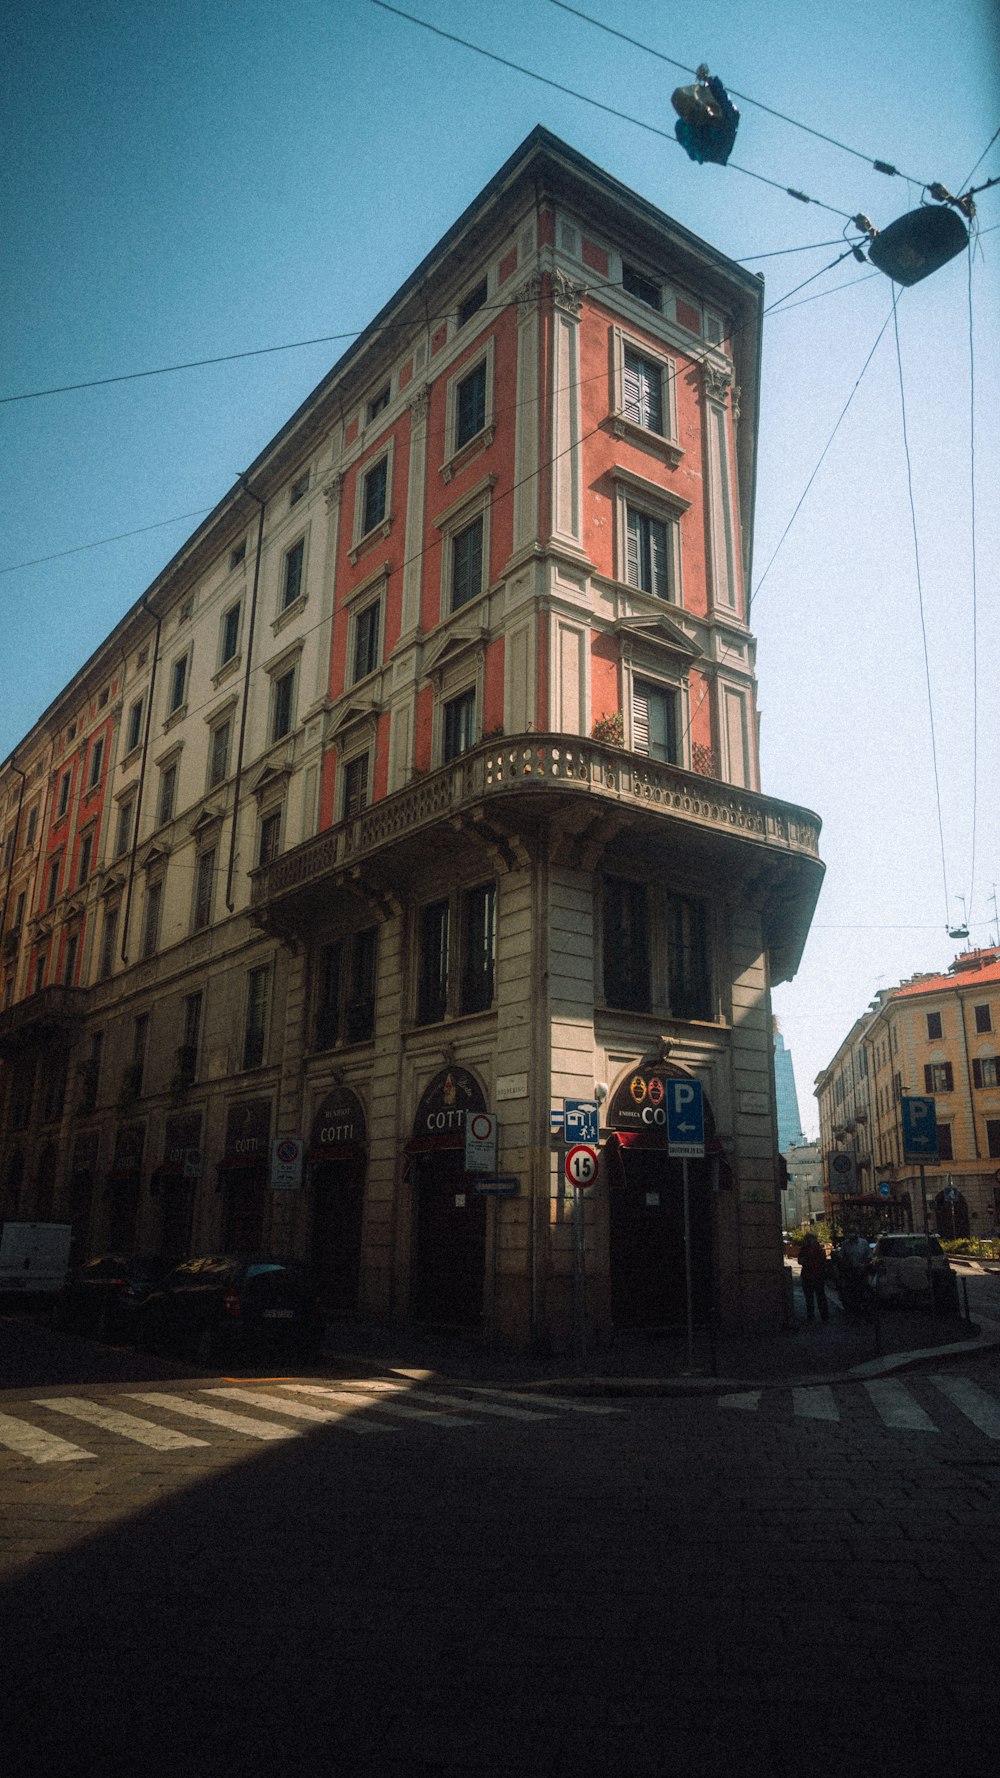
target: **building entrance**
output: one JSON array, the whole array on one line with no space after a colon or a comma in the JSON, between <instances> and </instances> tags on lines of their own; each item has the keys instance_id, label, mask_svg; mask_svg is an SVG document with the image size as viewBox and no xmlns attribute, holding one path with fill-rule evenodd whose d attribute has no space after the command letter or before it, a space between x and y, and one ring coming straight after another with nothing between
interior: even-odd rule
<instances>
[{"instance_id":1,"label":"building entrance","mask_svg":"<svg viewBox=\"0 0 1000 1778\"><path fill-rule=\"evenodd\" d=\"M622 1081L611 1100L607 1119L613 1135L614 1171L608 1192L611 1314L614 1326L625 1329L683 1326L688 1318L683 1193L683 1163L668 1156L665 1121L666 1080L689 1077L684 1070L665 1062L641 1065ZM696 1325L707 1325L712 1302L713 1207L709 1167L703 1159L689 1159L688 1168L693 1307ZM704 1104L706 1137L715 1133L708 1101Z\"/></svg>"},{"instance_id":2,"label":"building entrance","mask_svg":"<svg viewBox=\"0 0 1000 1778\"><path fill-rule=\"evenodd\" d=\"M475 1179L464 1170L465 1116L487 1108L480 1084L469 1071L457 1067L446 1069L433 1080L421 1099L409 1148L409 1176L414 1186L414 1234L411 1311L419 1322L474 1328L482 1323L486 1256L487 1199L474 1191Z\"/></svg>"},{"instance_id":3,"label":"building entrance","mask_svg":"<svg viewBox=\"0 0 1000 1778\"><path fill-rule=\"evenodd\" d=\"M324 1310L333 1317L354 1314L358 1305L367 1160L367 1126L364 1108L356 1093L347 1087L335 1087L323 1098L313 1119L308 1152L312 1206L310 1261Z\"/></svg>"}]
</instances>

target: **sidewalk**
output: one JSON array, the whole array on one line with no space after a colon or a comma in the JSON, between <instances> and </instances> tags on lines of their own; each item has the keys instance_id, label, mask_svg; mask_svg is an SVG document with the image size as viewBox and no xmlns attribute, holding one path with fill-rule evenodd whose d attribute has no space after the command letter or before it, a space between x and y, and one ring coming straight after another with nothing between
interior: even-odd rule
<instances>
[{"instance_id":1,"label":"sidewalk","mask_svg":"<svg viewBox=\"0 0 1000 1778\"><path fill-rule=\"evenodd\" d=\"M696 1331L691 1366L685 1331L656 1334L621 1332L578 1355L539 1356L490 1345L483 1337L359 1322L328 1324L323 1360L340 1371L363 1371L373 1376L405 1373L416 1381L442 1380L514 1388L608 1395L694 1395L724 1393L740 1387L755 1388L859 1379L906 1370L1000 1347L1000 1324L981 1316L975 1322L913 1309L884 1310L879 1318L879 1351L874 1320L849 1324L833 1291L828 1323L807 1323L797 1276L794 1287L795 1325L775 1335L743 1338L719 1337L713 1366L708 1333Z\"/></svg>"}]
</instances>

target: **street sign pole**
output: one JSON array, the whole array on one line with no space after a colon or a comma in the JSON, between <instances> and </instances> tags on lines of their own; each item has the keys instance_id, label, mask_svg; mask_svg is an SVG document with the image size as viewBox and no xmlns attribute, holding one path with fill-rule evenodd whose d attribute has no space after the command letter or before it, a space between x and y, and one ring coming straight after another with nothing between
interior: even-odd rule
<instances>
[{"instance_id":1,"label":"street sign pole","mask_svg":"<svg viewBox=\"0 0 1000 1778\"><path fill-rule=\"evenodd\" d=\"M936 1315L936 1301L933 1286L933 1274L931 1260L928 1201L927 1198L925 1165L921 1163L919 1167L923 1218L923 1225L927 1247L927 1267L928 1289L931 1305L932 1314Z\"/></svg>"},{"instance_id":2,"label":"street sign pole","mask_svg":"<svg viewBox=\"0 0 1000 1778\"><path fill-rule=\"evenodd\" d=\"M691 1243L689 1171L687 1158L682 1158L684 1238L685 1258L687 1325L687 1359L689 1372L694 1369L694 1315L693 1292L693 1273Z\"/></svg>"},{"instance_id":3,"label":"street sign pole","mask_svg":"<svg viewBox=\"0 0 1000 1778\"><path fill-rule=\"evenodd\" d=\"M577 1185L574 1189L573 1216L574 1250L574 1339L577 1362L582 1366L586 1357L586 1299L584 1193Z\"/></svg>"}]
</instances>

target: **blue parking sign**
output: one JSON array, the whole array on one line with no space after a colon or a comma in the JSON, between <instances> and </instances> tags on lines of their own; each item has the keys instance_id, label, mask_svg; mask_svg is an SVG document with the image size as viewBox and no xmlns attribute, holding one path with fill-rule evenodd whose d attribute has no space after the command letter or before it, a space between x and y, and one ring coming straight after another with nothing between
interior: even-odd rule
<instances>
[{"instance_id":1,"label":"blue parking sign","mask_svg":"<svg viewBox=\"0 0 1000 1778\"><path fill-rule=\"evenodd\" d=\"M930 1163L937 1162L939 1157L935 1099L929 1096L903 1096L900 1101L902 1122L904 1162Z\"/></svg>"},{"instance_id":2,"label":"blue parking sign","mask_svg":"<svg viewBox=\"0 0 1000 1778\"><path fill-rule=\"evenodd\" d=\"M702 1085L698 1080L671 1078L665 1081L668 1147L670 1158L700 1158L704 1156L704 1110Z\"/></svg>"}]
</instances>

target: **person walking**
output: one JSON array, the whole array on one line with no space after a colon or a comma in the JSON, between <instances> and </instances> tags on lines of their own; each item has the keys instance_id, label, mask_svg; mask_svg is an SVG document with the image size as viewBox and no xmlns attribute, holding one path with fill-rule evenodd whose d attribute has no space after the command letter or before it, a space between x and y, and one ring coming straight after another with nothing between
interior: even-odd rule
<instances>
[{"instance_id":1,"label":"person walking","mask_svg":"<svg viewBox=\"0 0 1000 1778\"><path fill-rule=\"evenodd\" d=\"M805 1236L799 1251L800 1276L805 1300L807 1321L812 1322L817 1307L821 1321L825 1323L828 1318L828 1307L825 1288L827 1261L825 1250L814 1234L810 1232Z\"/></svg>"},{"instance_id":2,"label":"person walking","mask_svg":"<svg viewBox=\"0 0 1000 1778\"><path fill-rule=\"evenodd\" d=\"M871 1264L869 1243L856 1226L851 1226L840 1248L839 1271L842 1296L847 1317L851 1321L861 1320L867 1310L867 1277Z\"/></svg>"}]
</instances>

